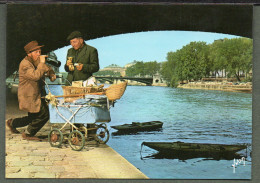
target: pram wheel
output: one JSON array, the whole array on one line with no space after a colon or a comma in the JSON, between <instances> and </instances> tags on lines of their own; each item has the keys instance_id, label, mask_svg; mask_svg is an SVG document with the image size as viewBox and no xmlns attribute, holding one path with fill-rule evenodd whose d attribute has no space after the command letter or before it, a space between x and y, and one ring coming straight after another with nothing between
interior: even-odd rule
<instances>
[{"instance_id":1,"label":"pram wheel","mask_svg":"<svg viewBox=\"0 0 260 183\"><path fill-rule=\"evenodd\" d=\"M68 140L69 144L73 150L78 151L82 150L83 146L84 148L85 142L85 137L83 135L80 131L75 130L73 131L69 134Z\"/></svg>"},{"instance_id":2,"label":"pram wheel","mask_svg":"<svg viewBox=\"0 0 260 183\"><path fill-rule=\"evenodd\" d=\"M60 147L63 141L63 136L62 132L58 129L55 128L51 130L48 135L48 140L51 146L54 147Z\"/></svg>"},{"instance_id":3,"label":"pram wheel","mask_svg":"<svg viewBox=\"0 0 260 183\"><path fill-rule=\"evenodd\" d=\"M97 128L96 132L95 139L98 143L104 144L108 142L109 138L109 131L103 126L99 125Z\"/></svg>"}]
</instances>

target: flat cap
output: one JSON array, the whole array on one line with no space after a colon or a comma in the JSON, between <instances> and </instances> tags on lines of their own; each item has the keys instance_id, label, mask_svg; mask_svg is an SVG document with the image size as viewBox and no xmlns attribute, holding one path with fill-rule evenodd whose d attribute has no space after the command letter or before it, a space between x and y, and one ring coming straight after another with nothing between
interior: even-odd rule
<instances>
[{"instance_id":1,"label":"flat cap","mask_svg":"<svg viewBox=\"0 0 260 183\"><path fill-rule=\"evenodd\" d=\"M67 41L69 41L75 38L83 38L83 34L82 36L81 32L77 31L73 31L67 38Z\"/></svg>"}]
</instances>

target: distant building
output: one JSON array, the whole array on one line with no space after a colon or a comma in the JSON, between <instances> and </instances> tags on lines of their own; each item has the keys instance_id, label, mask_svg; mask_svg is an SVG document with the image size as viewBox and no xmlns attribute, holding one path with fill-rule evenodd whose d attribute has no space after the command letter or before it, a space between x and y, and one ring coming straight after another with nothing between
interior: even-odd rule
<instances>
[{"instance_id":1,"label":"distant building","mask_svg":"<svg viewBox=\"0 0 260 183\"><path fill-rule=\"evenodd\" d=\"M120 65L114 64L112 64L108 66L103 69L100 69L100 71L106 71L107 70L117 72L121 72L125 69L124 68L119 66Z\"/></svg>"},{"instance_id":2,"label":"distant building","mask_svg":"<svg viewBox=\"0 0 260 183\"><path fill-rule=\"evenodd\" d=\"M136 64L138 62L136 61L129 63L124 66L125 67L120 67L120 66L116 64L112 64L108 66L103 69L98 70L100 71L107 71L120 72L120 75L124 77L126 74L125 72L127 68L132 66Z\"/></svg>"},{"instance_id":3,"label":"distant building","mask_svg":"<svg viewBox=\"0 0 260 183\"><path fill-rule=\"evenodd\" d=\"M136 64L138 62L136 61L129 63L125 65L125 68L130 67Z\"/></svg>"}]
</instances>

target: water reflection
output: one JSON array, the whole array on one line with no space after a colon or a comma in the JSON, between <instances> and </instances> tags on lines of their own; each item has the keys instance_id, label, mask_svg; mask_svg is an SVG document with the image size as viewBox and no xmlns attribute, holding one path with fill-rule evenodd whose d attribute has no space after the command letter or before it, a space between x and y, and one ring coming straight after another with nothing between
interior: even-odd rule
<instances>
[{"instance_id":1,"label":"water reflection","mask_svg":"<svg viewBox=\"0 0 260 183\"><path fill-rule=\"evenodd\" d=\"M162 132L163 130L161 127L160 129L154 130L150 129L152 130L138 131L118 131L110 133L113 135L111 136L129 135L133 135L146 134L153 134L149 132L153 132L153 130L155 135L157 132Z\"/></svg>"},{"instance_id":2,"label":"water reflection","mask_svg":"<svg viewBox=\"0 0 260 183\"><path fill-rule=\"evenodd\" d=\"M209 154L207 153L192 153L190 152L174 153L163 152L159 152L157 153L143 157L140 158L142 159L146 158L153 159L174 159L185 160L197 158L207 158L207 160L223 160L221 159L227 160L240 159L243 157L245 157L240 154L236 153L224 153L226 154L214 153Z\"/></svg>"}]
</instances>

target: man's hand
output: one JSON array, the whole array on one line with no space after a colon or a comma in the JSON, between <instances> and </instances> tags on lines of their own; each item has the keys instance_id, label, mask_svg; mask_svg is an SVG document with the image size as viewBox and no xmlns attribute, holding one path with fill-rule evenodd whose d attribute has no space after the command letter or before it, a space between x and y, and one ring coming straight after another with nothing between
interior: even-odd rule
<instances>
[{"instance_id":1,"label":"man's hand","mask_svg":"<svg viewBox=\"0 0 260 183\"><path fill-rule=\"evenodd\" d=\"M53 82L56 80L56 75L55 74L50 77L50 81Z\"/></svg>"},{"instance_id":2,"label":"man's hand","mask_svg":"<svg viewBox=\"0 0 260 183\"><path fill-rule=\"evenodd\" d=\"M83 64L79 63L77 64L79 65L76 65L77 70L81 71L83 67Z\"/></svg>"},{"instance_id":3,"label":"man's hand","mask_svg":"<svg viewBox=\"0 0 260 183\"><path fill-rule=\"evenodd\" d=\"M46 56L47 57L49 56L46 55L41 55L39 56L40 60L40 63L45 63Z\"/></svg>"}]
</instances>

